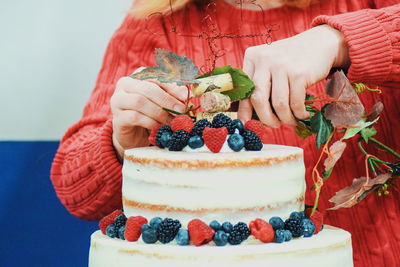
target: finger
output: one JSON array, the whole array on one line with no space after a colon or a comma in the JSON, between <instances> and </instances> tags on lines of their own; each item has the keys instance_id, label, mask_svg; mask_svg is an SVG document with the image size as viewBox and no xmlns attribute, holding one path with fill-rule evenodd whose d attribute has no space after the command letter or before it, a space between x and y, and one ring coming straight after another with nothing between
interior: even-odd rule
<instances>
[{"instance_id":1,"label":"finger","mask_svg":"<svg viewBox=\"0 0 400 267\"><path fill-rule=\"evenodd\" d=\"M240 101L239 105L238 114L239 119L245 122L251 119L253 111L253 107L251 103L250 99L245 99ZM244 57L243 67L243 71L248 75L250 79L252 79L254 72L254 67L253 63L249 60L247 56Z\"/></svg>"},{"instance_id":2,"label":"finger","mask_svg":"<svg viewBox=\"0 0 400 267\"><path fill-rule=\"evenodd\" d=\"M123 131L125 131L125 129L131 129L132 127L139 126L150 130L158 124L159 123L155 120L146 116L141 113L137 111L131 110L124 110L117 114L119 115L114 117L114 121L113 123Z\"/></svg>"},{"instance_id":3,"label":"finger","mask_svg":"<svg viewBox=\"0 0 400 267\"><path fill-rule=\"evenodd\" d=\"M300 78L292 78L294 79L289 79L290 92L289 99L290 107L295 117L299 119L305 119L309 117L309 113L306 110L304 100L305 102L306 94L306 84L304 80Z\"/></svg>"},{"instance_id":4,"label":"finger","mask_svg":"<svg viewBox=\"0 0 400 267\"><path fill-rule=\"evenodd\" d=\"M273 112L269 101L271 89L271 75L269 71L264 68L258 68L255 72L253 79L256 87L251 97L251 102L260 120L265 124L272 127L276 128L280 126L280 122Z\"/></svg>"},{"instance_id":5,"label":"finger","mask_svg":"<svg viewBox=\"0 0 400 267\"><path fill-rule=\"evenodd\" d=\"M291 125L296 125L296 121L291 111L289 104L289 84L287 74L279 71L275 71L271 73L272 75L272 90L271 94L272 104L275 111L280 120L284 123Z\"/></svg>"},{"instance_id":6,"label":"finger","mask_svg":"<svg viewBox=\"0 0 400 267\"><path fill-rule=\"evenodd\" d=\"M172 116L168 112L164 110L159 106L148 99L142 95L134 93L124 93L118 99L119 103L118 108L123 111L126 110L130 110L139 112L161 123L166 124L171 120Z\"/></svg>"},{"instance_id":7,"label":"finger","mask_svg":"<svg viewBox=\"0 0 400 267\"><path fill-rule=\"evenodd\" d=\"M183 102L187 100L188 97L191 97L191 91L185 86L179 86L175 83L162 83L157 80L149 80L149 81L154 83L163 89L171 95L179 100Z\"/></svg>"}]
</instances>

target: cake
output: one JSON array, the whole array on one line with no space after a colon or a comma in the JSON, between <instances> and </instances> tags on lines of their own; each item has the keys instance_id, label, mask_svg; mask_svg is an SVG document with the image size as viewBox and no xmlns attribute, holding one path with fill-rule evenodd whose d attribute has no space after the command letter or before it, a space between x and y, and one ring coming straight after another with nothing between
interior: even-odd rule
<instances>
[{"instance_id":1,"label":"cake","mask_svg":"<svg viewBox=\"0 0 400 267\"><path fill-rule=\"evenodd\" d=\"M126 217L143 216L149 220L154 217L171 218L179 221L184 229L192 219L199 219L207 225L215 220L221 223L227 221L233 224L240 222L247 224L260 217L267 221L273 217L279 217L286 221L293 212L304 212L305 179L304 174L303 152L300 148L276 145L264 145L260 151L223 151L219 153L188 151L174 152L156 147L137 148L125 151L123 171L123 209ZM251 235L239 245L216 246L213 241L200 246L193 245L179 246L175 242L147 244L141 238L134 243L105 235L99 230L92 234L89 258L89 267L112 266L270 266L353 266L351 239L350 233L338 228L324 225L323 230L310 237L299 237L283 243L271 242L265 244Z\"/></svg>"}]
</instances>

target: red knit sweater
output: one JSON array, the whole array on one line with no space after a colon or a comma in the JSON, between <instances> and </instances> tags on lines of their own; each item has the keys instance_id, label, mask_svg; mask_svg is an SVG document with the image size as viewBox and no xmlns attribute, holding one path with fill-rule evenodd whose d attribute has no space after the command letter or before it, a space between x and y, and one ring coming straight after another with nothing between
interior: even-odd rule
<instances>
[{"instance_id":1,"label":"red knit sweater","mask_svg":"<svg viewBox=\"0 0 400 267\"><path fill-rule=\"evenodd\" d=\"M95 220L121 206L121 166L114 151L112 143L112 125L109 101L118 79L131 73L140 66L149 66L154 65L153 53L155 48L164 48L193 59L198 66L204 65L204 59L208 52L207 43L197 38L179 36L170 32L170 20L154 19L151 25L152 30L164 33L164 35L149 34L144 28L145 23L128 16L113 36L107 49L102 67L92 94L84 110L82 118L68 130L62 139L51 169L51 178L58 196L62 202L71 213L84 219ZM264 18L268 25L278 25L279 29L272 32L272 41L292 36L308 29L313 25L326 23L342 31L349 46L351 65L348 71L348 77L353 81L369 82L380 87L383 91L382 95L367 93L362 95L362 101L368 107L379 100L384 103L385 109L377 126L379 134L378 138L390 146L400 149L400 141L397 131L400 127L400 106L397 102L400 98L400 5L396 5L400 0L323 0L303 10L284 7L264 11ZM388 196L380 197L371 195L353 208L327 212L325 222L352 232L355 266L400 266L400 191L393 190ZM324 209L332 205L327 200L342 188L351 184L353 178L364 176L363 158L354 143L349 143L344 156L323 188L320 208ZM317 159L318 153L315 147L315 141L311 138L304 140L297 137L293 130L288 127L283 127L272 131L270 142L301 147L305 150L305 158L307 169L307 181L310 185L310 168ZM216 43L227 52L217 63L218 67L227 64L241 68L245 47L261 44L266 40L265 38L223 39ZM201 20L204 16L196 6L190 4L186 9L175 13L174 19L179 31L198 35L201 31ZM240 10L219 0L214 20L221 32L230 32L236 28L240 17ZM258 11L243 10L242 34L264 31L262 20L262 13ZM322 90L324 84L320 83L309 90L315 94ZM312 197L312 193L308 192L306 198ZM380 151L374 151L380 156Z\"/></svg>"}]
</instances>

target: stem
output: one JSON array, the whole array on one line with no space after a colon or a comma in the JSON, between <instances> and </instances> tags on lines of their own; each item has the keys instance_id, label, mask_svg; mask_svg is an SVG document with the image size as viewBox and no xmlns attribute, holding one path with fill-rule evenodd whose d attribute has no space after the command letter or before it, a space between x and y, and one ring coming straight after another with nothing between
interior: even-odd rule
<instances>
[{"instance_id":1,"label":"stem","mask_svg":"<svg viewBox=\"0 0 400 267\"><path fill-rule=\"evenodd\" d=\"M400 154L396 152L392 149L379 141L372 137L370 137L369 140L376 144L387 151L387 152L400 159Z\"/></svg>"},{"instance_id":2,"label":"stem","mask_svg":"<svg viewBox=\"0 0 400 267\"><path fill-rule=\"evenodd\" d=\"M358 140L358 145L363 154L366 155L368 154L363 147L360 140L359 142Z\"/></svg>"}]
</instances>

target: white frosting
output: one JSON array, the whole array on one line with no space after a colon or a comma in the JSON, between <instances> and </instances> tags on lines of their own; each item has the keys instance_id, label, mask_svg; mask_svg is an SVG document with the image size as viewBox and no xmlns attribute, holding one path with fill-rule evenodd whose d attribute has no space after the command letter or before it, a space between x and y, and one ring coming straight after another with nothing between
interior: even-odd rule
<instances>
[{"instance_id":1,"label":"white frosting","mask_svg":"<svg viewBox=\"0 0 400 267\"><path fill-rule=\"evenodd\" d=\"M135 216L139 215L151 218L155 216L176 218L185 223L194 218L198 218L208 222L215 219L221 221L230 221L234 223L238 221L248 222L258 217L267 218L278 216L285 218L293 211L304 209L303 199L305 190L304 173L305 172L302 155L302 150L298 148L273 145L265 145L262 151L256 152L252 151L224 153L209 153L171 152L156 148L146 148L134 149L126 151L126 156L132 156L138 159L168 161L173 165L169 166L160 166L156 164L133 162L125 159L123 170L123 186L122 191L124 199L147 206L141 207L124 204L124 210L127 216ZM250 164L256 160L279 160L291 156L295 159L258 166L233 166L215 168L197 167L174 167L173 163L181 163L185 160L195 163L201 161L222 164L232 162L246 163ZM154 210L150 206L163 206L158 210Z\"/></svg>"},{"instance_id":2,"label":"white frosting","mask_svg":"<svg viewBox=\"0 0 400 267\"><path fill-rule=\"evenodd\" d=\"M199 247L191 246L177 246L173 240L170 244L144 244L141 239L137 242L130 242L110 238L97 231L91 237L91 245L89 257L89 267L116 266L120 267L131 266L151 266L198 267L208 266L212 267L231 266L289 266L326 267L353 267L351 237L349 233L343 230L325 225L324 230L311 238L299 238L283 243L271 243L263 244L251 237L241 245L217 247L211 244Z\"/></svg>"}]
</instances>

